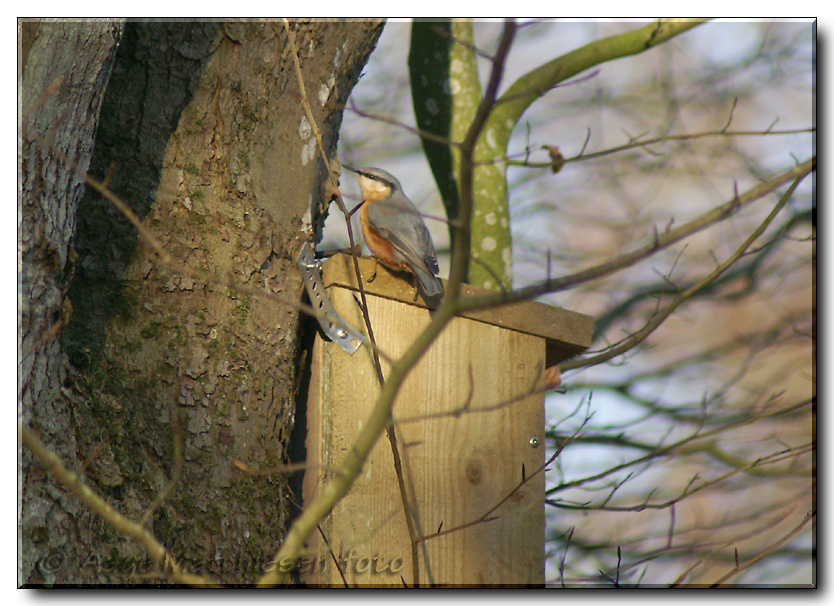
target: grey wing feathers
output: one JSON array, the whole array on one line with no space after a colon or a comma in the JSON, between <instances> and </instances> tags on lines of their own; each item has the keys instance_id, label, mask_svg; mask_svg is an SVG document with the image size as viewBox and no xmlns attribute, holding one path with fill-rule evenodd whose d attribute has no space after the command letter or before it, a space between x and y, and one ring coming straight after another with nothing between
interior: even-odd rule
<instances>
[{"instance_id":1,"label":"grey wing feathers","mask_svg":"<svg viewBox=\"0 0 834 606\"><path fill-rule=\"evenodd\" d=\"M374 228L378 231L398 249L413 259L422 261L426 266L428 270L435 274L439 271L434 247L428 230L415 207L408 200L401 200L387 201L371 204L368 209L368 217Z\"/></svg>"}]
</instances>

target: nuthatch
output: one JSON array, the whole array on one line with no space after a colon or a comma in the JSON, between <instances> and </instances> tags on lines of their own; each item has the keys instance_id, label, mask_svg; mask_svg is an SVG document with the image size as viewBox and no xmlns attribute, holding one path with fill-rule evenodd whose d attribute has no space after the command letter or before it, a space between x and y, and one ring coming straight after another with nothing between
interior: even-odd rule
<instances>
[{"instance_id":1,"label":"nuthatch","mask_svg":"<svg viewBox=\"0 0 834 606\"><path fill-rule=\"evenodd\" d=\"M418 210L403 192L399 181L389 173L378 168L355 169L343 164L344 168L356 173L361 191L363 204L360 213L360 221L365 242L377 260L393 270L410 272L415 275L426 297L434 299L443 294L443 283L436 275L439 270L434 246L429 232Z\"/></svg>"}]
</instances>

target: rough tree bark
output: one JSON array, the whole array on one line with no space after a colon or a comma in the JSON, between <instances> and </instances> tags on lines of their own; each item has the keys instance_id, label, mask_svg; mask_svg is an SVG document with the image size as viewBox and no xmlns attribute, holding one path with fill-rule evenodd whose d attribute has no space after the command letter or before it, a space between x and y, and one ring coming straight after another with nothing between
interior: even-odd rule
<instances>
[{"instance_id":1,"label":"rough tree bark","mask_svg":"<svg viewBox=\"0 0 834 606\"><path fill-rule=\"evenodd\" d=\"M21 31L24 117L29 106L41 127L23 134L21 149L20 232L21 362L19 366L20 417L119 511L137 521L174 478L177 484L146 524L187 568L226 583L249 583L281 543L294 498L283 475L246 473L234 464L238 460L253 470L266 470L286 460L304 357L298 311L290 306L181 275L159 262L117 210L88 188L78 205L78 230L73 234L79 179L53 152L59 150L83 166L85 139L68 134L71 146L35 140L76 119L92 134L114 47L119 44L104 97L89 171L96 178L112 173L110 185L176 259L190 267L300 301L302 285L293 261L301 243L301 218L313 202L324 217L323 169L301 101L286 33L281 22L127 22L122 37L120 24L38 23ZM142 550L86 511L22 451L19 583L133 583L151 567ZM294 22L293 27L311 106L329 152L333 153L345 101L381 31L381 22ZM74 180L76 197L43 189L61 178ZM70 33L80 40L72 52L54 45ZM72 315L62 335L49 338L50 327ZM54 73L66 78L53 93L47 92ZM68 87L67 76L82 73L83 83ZM41 56L50 51L64 59L62 65ZM64 223L48 219L60 207ZM51 245L51 231L59 231L59 245ZM177 445L181 446L182 466L178 476ZM47 104L32 103L46 91Z\"/></svg>"}]
</instances>

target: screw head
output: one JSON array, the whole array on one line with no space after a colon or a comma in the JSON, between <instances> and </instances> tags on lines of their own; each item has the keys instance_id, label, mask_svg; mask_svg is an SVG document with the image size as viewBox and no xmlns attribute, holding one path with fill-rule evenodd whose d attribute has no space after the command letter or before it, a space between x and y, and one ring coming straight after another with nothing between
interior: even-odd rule
<instances>
[{"instance_id":1,"label":"screw head","mask_svg":"<svg viewBox=\"0 0 834 606\"><path fill-rule=\"evenodd\" d=\"M529 440L529 444L530 444L532 448L536 448L539 446L540 442L539 438L536 436L532 436Z\"/></svg>"}]
</instances>

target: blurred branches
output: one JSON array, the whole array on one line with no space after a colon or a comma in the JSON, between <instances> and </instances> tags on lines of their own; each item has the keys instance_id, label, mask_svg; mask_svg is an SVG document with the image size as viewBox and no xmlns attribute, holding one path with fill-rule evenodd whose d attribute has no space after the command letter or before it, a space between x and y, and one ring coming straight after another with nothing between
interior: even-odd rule
<instances>
[{"instance_id":1,"label":"blurred branches","mask_svg":"<svg viewBox=\"0 0 834 606\"><path fill-rule=\"evenodd\" d=\"M717 583L788 583L812 577L813 564L808 531L814 496L815 328L813 298L815 236L812 23L707 23L636 59L603 66L579 78L567 59L650 29L626 24L530 22L518 25L510 58L518 58L491 115L491 121L511 110L512 135L498 143L499 154L474 158L474 171L487 164L505 169L512 228L513 287L486 297L460 299L458 310L538 298L596 316L593 350L562 365L565 395L548 400L548 445L559 453L547 475L550 543L546 578L555 585L711 585ZM419 127L363 105L360 88L354 101L356 123L364 129L386 125L386 136L402 135L457 154L459 137L444 139L420 120L420 95L413 98ZM446 31L446 45L484 68L492 63L501 33L495 25L475 22L471 36ZM577 40L581 30L588 43L560 53L560 65L541 86L530 85L530 74L548 70L534 59L541 41ZM451 231L467 223L449 212ZM598 57L582 69L602 64Z\"/></svg>"},{"instance_id":2,"label":"blurred branches","mask_svg":"<svg viewBox=\"0 0 834 606\"><path fill-rule=\"evenodd\" d=\"M521 117L536 100L565 80L602 63L645 52L702 23L705 19L660 19L641 28L597 40L531 69L516 79L491 107L471 153L474 164L471 178L478 192L476 216L462 220L471 234L465 278L468 283L496 291L504 289L512 284L511 233L509 225L509 201L505 162L499 161L506 156L510 138ZM466 152L456 147L472 121L481 94L476 58L480 56L496 62L503 57L499 49L494 57L474 47L471 20L453 19L440 22L415 22L412 28L412 42L409 63L415 114L421 129L446 137L450 144L444 146L435 141L425 141L424 147L436 180L439 185L450 220L458 221L462 214L458 209L467 172L464 167ZM453 243L460 232L452 230Z\"/></svg>"},{"instance_id":3,"label":"blurred branches","mask_svg":"<svg viewBox=\"0 0 834 606\"><path fill-rule=\"evenodd\" d=\"M440 179L451 236L447 295L426 329L383 377L376 359L382 393L339 466L292 525L259 586L285 584L307 541L359 476L373 446L387 428L395 449L392 411L406 376L457 312L544 297L597 317L592 352L563 364L566 394L548 401L548 464L520 480L519 488L534 475L547 472L548 545L547 582L556 585L707 586L814 578L808 523L815 519L815 243L816 209L813 179L816 168L811 107L813 67L807 30L790 23L759 23L754 45L718 53L710 35L726 41L728 22L700 26L701 20L659 20L642 27L610 25L603 37L594 29L587 41L541 65L529 49L524 64L512 66L513 51L532 48L536 32L572 24L504 22L485 46L479 31L488 25L452 23L436 41L469 67L465 102L440 126L426 121L427 99L414 96L418 127L352 100L346 113L361 124L383 126L426 148L434 173L453 167ZM162 567L172 556L142 525L121 517L48 451L31 431L22 427L23 440L43 465L108 523L143 544ZM186 267L171 255L102 181L86 181L125 214L163 264L197 279L236 287L231 281ZM487 514L463 525L420 536L411 531L412 545L488 521L503 500L485 507ZM637 54L636 58L562 86L571 77L606 62ZM332 193L342 211L352 250L355 244L334 171L328 166ZM462 297L461 286L468 279L489 287L493 295ZM469 399L446 416L516 404L516 400L472 408ZM268 296L308 314L313 310L298 301L250 289L253 296ZM171 568L164 571L175 581L193 585L206 582ZM418 81L421 47L412 45L412 87ZM425 23L414 25L415 34L437 36L437 28ZM542 388L538 384L519 386L523 396ZM484 89L474 72L487 65ZM530 159L547 149L549 162ZM344 138L349 150L354 139L348 126ZM371 330L364 294L360 305ZM427 90L442 91L442 78Z\"/></svg>"}]
</instances>

